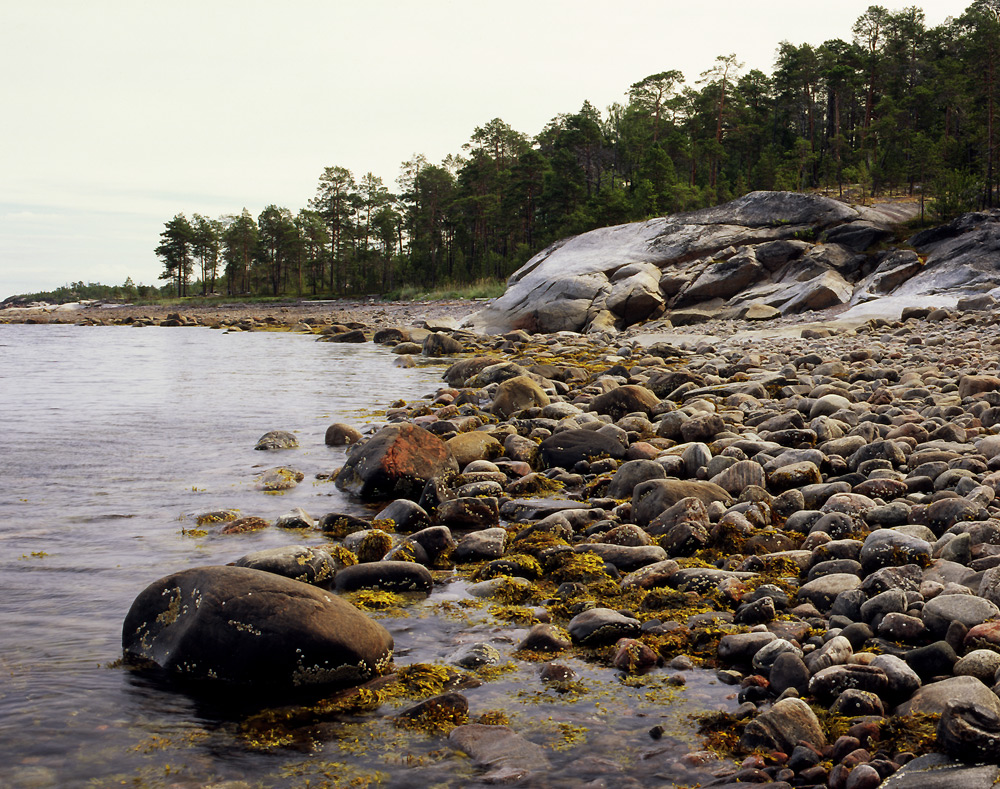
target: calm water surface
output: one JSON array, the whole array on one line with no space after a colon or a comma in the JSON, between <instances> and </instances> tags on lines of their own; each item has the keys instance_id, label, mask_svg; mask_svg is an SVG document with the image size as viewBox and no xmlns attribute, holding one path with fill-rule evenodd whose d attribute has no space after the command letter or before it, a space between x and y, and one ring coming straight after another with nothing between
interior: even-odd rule
<instances>
[{"instance_id":1,"label":"calm water surface","mask_svg":"<svg viewBox=\"0 0 1000 789\"><path fill-rule=\"evenodd\" d=\"M243 710L227 709L164 687L119 666L121 623L135 595L157 578L192 566L230 562L251 551L297 542L323 544L323 535L269 530L245 535L190 535L197 514L227 507L271 520L297 506L317 517L329 511L364 513L363 508L314 476L343 464L344 450L324 446L324 430L333 421L377 424L377 411L396 399L416 400L439 387L442 366L395 369L391 353L371 345L341 346L286 333L233 333L197 329L0 325L0 691L0 787L114 787L475 786L480 772L438 737L401 732L384 719L390 708L333 722L307 747L257 751L238 735ZM532 665L520 663L501 679L467 691L471 716L501 710L517 731L548 748L553 768L543 785L570 787L604 774L614 785L670 785L673 777L663 765L696 743L686 713L730 702L705 672L691 672L687 691L667 691L663 676L626 688L615 671L568 658L590 691L608 690L599 701L545 692ZM490 641L507 657L524 630L463 609L464 583L456 582L382 620L397 640L397 663L440 662L464 642ZM264 469L281 463L296 467L307 476L298 488L277 496L256 491L253 480ZM302 448L280 453L254 452L255 440L272 428L294 431ZM666 726L668 737L658 745L645 734L655 724Z\"/></svg>"}]
</instances>

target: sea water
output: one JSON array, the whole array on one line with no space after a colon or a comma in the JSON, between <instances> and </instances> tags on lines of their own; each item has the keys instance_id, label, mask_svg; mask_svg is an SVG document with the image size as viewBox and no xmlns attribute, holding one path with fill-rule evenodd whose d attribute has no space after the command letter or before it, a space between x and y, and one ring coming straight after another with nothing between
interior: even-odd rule
<instances>
[{"instance_id":1,"label":"sea water","mask_svg":"<svg viewBox=\"0 0 1000 789\"><path fill-rule=\"evenodd\" d=\"M230 536L197 529L196 517L205 512L227 508L271 520L298 506L317 518L328 512L371 513L321 478L344 463L345 450L324 445L325 428L336 420L374 429L390 401L426 397L441 385L441 364L398 369L390 352L377 346L318 343L308 336L273 332L225 333L202 328L140 328L0 324L0 787L241 787L474 785L483 772L434 733L400 731L389 722L390 709L325 721L322 728L284 747L261 744L246 735L244 723L255 711L251 692L239 709L229 709L164 685L121 665L121 623L134 597L153 580L190 567L226 563L261 548L326 542L324 535L275 529ZM663 785L669 760L698 745L686 713L720 703L726 694L705 672L692 674L687 695L652 682L627 684L608 667L569 658L581 681L576 693L551 693L537 681L537 666L511 660L505 674L468 691L471 718L506 719L515 730L546 748L552 766L545 784L570 787L607 772L638 785ZM408 610L380 615L396 642L396 662L447 662L448 654L468 643L492 643L508 659L526 628L497 620L467 604L464 582L444 583ZM263 493L253 484L263 469L289 464L306 475L299 487L279 495ZM254 451L256 440L271 429L295 432L301 448L277 452ZM664 723L669 737L654 744L645 732Z\"/></svg>"}]
</instances>

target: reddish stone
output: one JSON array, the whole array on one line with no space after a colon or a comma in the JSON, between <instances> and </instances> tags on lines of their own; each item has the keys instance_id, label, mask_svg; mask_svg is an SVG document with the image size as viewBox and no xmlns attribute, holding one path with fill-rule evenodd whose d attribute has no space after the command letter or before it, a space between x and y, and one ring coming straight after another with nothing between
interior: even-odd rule
<instances>
[{"instance_id":1,"label":"reddish stone","mask_svg":"<svg viewBox=\"0 0 1000 789\"><path fill-rule=\"evenodd\" d=\"M443 440L418 426L404 423L387 426L374 435L368 442L360 446L351 454L336 480L336 487L369 500L400 498L418 499L428 479L442 474L458 472L457 462Z\"/></svg>"},{"instance_id":2,"label":"reddish stone","mask_svg":"<svg viewBox=\"0 0 1000 789\"><path fill-rule=\"evenodd\" d=\"M984 648L991 649L1000 649L1000 621L991 621L976 625L969 630L965 637L964 641L965 651Z\"/></svg>"}]
</instances>

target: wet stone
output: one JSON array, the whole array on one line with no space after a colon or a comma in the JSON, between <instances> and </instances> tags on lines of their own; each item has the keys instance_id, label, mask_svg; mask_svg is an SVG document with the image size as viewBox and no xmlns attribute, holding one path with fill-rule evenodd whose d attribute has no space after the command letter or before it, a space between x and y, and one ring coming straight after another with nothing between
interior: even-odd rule
<instances>
[{"instance_id":1,"label":"wet stone","mask_svg":"<svg viewBox=\"0 0 1000 789\"><path fill-rule=\"evenodd\" d=\"M638 636L641 630L640 622L632 618L624 616L618 612L607 608L592 608L572 618L567 627L573 641L584 646L598 646L616 643L619 638Z\"/></svg>"},{"instance_id":2,"label":"wet stone","mask_svg":"<svg viewBox=\"0 0 1000 789\"><path fill-rule=\"evenodd\" d=\"M344 568L338 572L335 578L335 588L339 591L353 591L361 589L379 589L387 591L419 591L428 592L433 585L433 578L425 566L416 563L404 561L375 561Z\"/></svg>"},{"instance_id":3,"label":"wet stone","mask_svg":"<svg viewBox=\"0 0 1000 789\"><path fill-rule=\"evenodd\" d=\"M289 449L298 448L299 444L295 435L286 431L271 431L261 436L253 449L263 451Z\"/></svg>"}]
</instances>

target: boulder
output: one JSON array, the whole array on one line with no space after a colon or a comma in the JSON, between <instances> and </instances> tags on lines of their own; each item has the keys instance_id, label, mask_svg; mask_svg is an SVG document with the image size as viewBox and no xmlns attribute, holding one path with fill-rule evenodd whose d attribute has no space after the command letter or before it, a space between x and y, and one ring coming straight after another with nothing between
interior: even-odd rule
<instances>
[{"instance_id":1,"label":"boulder","mask_svg":"<svg viewBox=\"0 0 1000 789\"><path fill-rule=\"evenodd\" d=\"M526 375L522 375L507 379L500 383L494 396L491 412L502 418L507 418L519 411L533 407L544 407L550 403L550 399L538 383Z\"/></svg>"},{"instance_id":2,"label":"boulder","mask_svg":"<svg viewBox=\"0 0 1000 789\"><path fill-rule=\"evenodd\" d=\"M610 276L611 286L605 300L606 309L622 320L627 327L646 319L663 306L664 298L659 287L660 270L656 265L645 263L636 263L624 266Z\"/></svg>"},{"instance_id":3,"label":"boulder","mask_svg":"<svg viewBox=\"0 0 1000 789\"><path fill-rule=\"evenodd\" d=\"M589 405L589 411L610 416L612 420L617 421L629 413L640 412L649 415L659 404L659 398L650 390L645 387L637 385L624 385L613 389L592 399Z\"/></svg>"},{"instance_id":4,"label":"boulder","mask_svg":"<svg viewBox=\"0 0 1000 789\"><path fill-rule=\"evenodd\" d=\"M609 301L628 316L637 316L656 300L651 282L645 282L645 274L654 272L641 264L652 264L660 270L668 269L685 260L705 258L728 246L745 247L783 239L791 240L803 230L821 230L843 222L861 219L859 211L830 198L789 192L753 192L725 204L695 212L599 229L558 241L536 255L509 278L506 292L466 320L466 325L495 335L519 328L532 332L581 331L600 313L610 313ZM761 275L776 257L765 254L761 260L758 249L759 273L749 255L737 261L730 273L746 279L748 272ZM612 279L625 263L636 267L630 275L618 278L624 283L616 293ZM722 288L729 277L720 272L714 279ZM801 298L802 305L817 303L817 299ZM777 255L794 255L797 249ZM709 291L709 280L701 288Z\"/></svg>"},{"instance_id":5,"label":"boulder","mask_svg":"<svg viewBox=\"0 0 1000 789\"><path fill-rule=\"evenodd\" d=\"M619 459L624 458L627 447L615 437L598 431L586 429L571 429L558 432L544 439L540 445L541 460L548 466L557 466L569 469L582 459L590 461L604 457Z\"/></svg>"},{"instance_id":6,"label":"boulder","mask_svg":"<svg viewBox=\"0 0 1000 789\"><path fill-rule=\"evenodd\" d=\"M645 566L668 560L667 554L663 548L657 545L630 546L601 543L585 543L573 547L577 553L588 552L594 553L604 561L624 572L630 572Z\"/></svg>"},{"instance_id":7,"label":"boulder","mask_svg":"<svg viewBox=\"0 0 1000 789\"><path fill-rule=\"evenodd\" d=\"M268 572L244 567L199 567L168 576L149 585L134 601L123 624L122 645L126 658L149 661L163 669L193 679L241 685L287 688L315 685L346 686L357 685L384 671L392 657L393 639L383 627L331 592Z\"/></svg>"},{"instance_id":8,"label":"boulder","mask_svg":"<svg viewBox=\"0 0 1000 789\"><path fill-rule=\"evenodd\" d=\"M461 353L465 350L464 346L460 342L449 335L442 332L431 332L424 340L421 349L422 355L430 357L439 357L455 355Z\"/></svg>"},{"instance_id":9,"label":"boulder","mask_svg":"<svg viewBox=\"0 0 1000 789\"><path fill-rule=\"evenodd\" d=\"M662 513L685 498L697 498L706 506L714 502L730 503L732 497L726 490L710 482L697 480L682 480L674 478L648 480L635 486L632 497L633 518L638 525L645 527Z\"/></svg>"},{"instance_id":10,"label":"boulder","mask_svg":"<svg viewBox=\"0 0 1000 789\"><path fill-rule=\"evenodd\" d=\"M400 498L419 499L428 480L442 474L458 471L458 466L451 452L441 439L420 427L406 423L385 426L365 443L360 445L352 452L336 480L336 485L339 489L369 500Z\"/></svg>"},{"instance_id":11,"label":"boulder","mask_svg":"<svg viewBox=\"0 0 1000 789\"><path fill-rule=\"evenodd\" d=\"M990 601L977 596L965 594L942 594L925 603L921 615L925 625L932 635L942 638L951 623L957 621L970 628L996 618L1000 615L1000 609Z\"/></svg>"},{"instance_id":12,"label":"boulder","mask_svg":"<svg viewBox=\"0 0 1000 789\"><path fill-rule=\"evenodd\" d=\"M912 715L917 713L942 714L950 701L959 701L978 704L990 710L996 714L1000 714L1000 699L980 680L970 676L959 676L924 685L916 691L908 701L898 706L895 711L895 715Z\"/></svg>"},{"instance_id":13,"label":"boulder","mask_svg":"<svg viewBox=\"0 0 1000 789\"><path fill-rule=\"evenodd\" d=\"M363 563L344 568L335 576L335 589L346 592L362 589L378 589L395 592L406 591L418 591L429 592L433 585L433 579L428 569L420 564L408 561L383 560Z\"/></svg>"},{"instance_id":14,"label":"boulder","mask_svg":"<svg viewBox=\"0 0 1000 789\"><path fill-rule=\"evenodd\" d=\"M361 440L362 436L360 431L352 426L341 423L334 423L327 428L325 435L325 444L329 446L344 446L354 444Z\"/></svg>"},{"instance_id":15,"label":"boulder","mask_svg":"<svg viewBox=\"0 0 1000 789\"><path fill-rule=\"evenodd\" d=\"M938 731L938 745L949 755L962 761L976 763L1000 761L1000 715L995 709L972 702L957 700L949 701L939 722Z\"/></svg>"},{"instance_id":16,"label":"boulder","mask_svg":"<svg viewBox=\"0 0 1000 789\"><path fill-rule=\"evenodd\" d=\"M235 566L265 571L306 583L324 587L331 585L336 569L335 562L329 553L323 549L299 545L265 549L248 554L236 560Z\"/></svg>"},{"instance_id":17,"label":"boulder","mask_svg":"<svg viewBox=\"0 0 1000 789\"><path fill-rule=\"evenodd\" d=\"M802 740L817 749L823 748L827 743L821 724L815 714L805 702L797 698L786 698L775 703L773 707L748 723L740 740L740 748L749 751L763 750L790 753Z\"/></svg>"},{"instance_id":18,"label":"boulder","mask_svg":"<svg viewBox=\"0 0 1000 789\"><path fill-rule=\"evenodd\" d=\"M292 433L285 431L271 431L261 436L253 449L262 451L299 448L298 439Z\"/></svg>"},{"instance_id":19,"label":"boulder","mask_svg":"<svg viewBox=\"0 0 1000 789\"><path fill-rule=\"evenodd\" d=\"M641 630L640 622L608 608L593 608L576 615L568 624L567 629L574 642L589 647L613 644L620 638L638 636Z\"/></svg>"},{"instance_id":20,"label":"boulder","mask_svg":"<svg viewBox=\"0 0 1000 789\"><path fill-rule=\"evenodd\" d=\"M257 477L256 488L268 492L279 492L293 488L304 479L304 474L297 470L285 467L275 467L264 472Z\"/></svg>"},{"instance_id":21,"label":"boulder","mask_svg":"<svg viewBox=\"0 0 1000 789\"><path fill-rule=\"evenodd\" d=\"M477 460L492 460L503 454L503 448L497 439L487 433L479 431L460 433L445 442L455 459L459 469L463 469L470 463Z\"/></svg>"}]
</instances>

